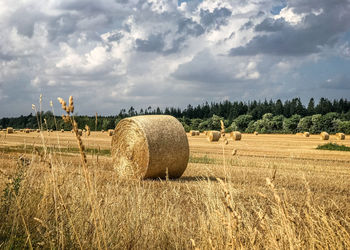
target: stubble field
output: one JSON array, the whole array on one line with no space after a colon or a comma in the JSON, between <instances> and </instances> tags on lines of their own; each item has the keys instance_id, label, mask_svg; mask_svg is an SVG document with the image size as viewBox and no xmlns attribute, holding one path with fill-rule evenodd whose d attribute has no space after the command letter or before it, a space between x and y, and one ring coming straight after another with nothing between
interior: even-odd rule
<instances>
[{"instance_id":1,"label":"stubble field","mask_svg":"<svg viewBox=\"0 0 350 250\"><path fill-rule=\"evenodd\" d=\"M107 133L94 132L88 137L83 135L82 139L87 152L88 169L81 168L75 135L66 131L65 133L57 132L0 134L0 188L1 192L0 248L14 247L89 248L107 249L111 248L162 249L194 248L205 249L248 248L294 248L298 249L323 248L345 249L350 247L350 152L315 150L317 146L331 141L350 146L349 135L345 141L337 141L334 135L328 141L321 141L318 135L312 135L308 138L295 135L261 135L243 134L241 142L229 139L229 145L223 145L222 141L209 143L204 135L189 137L190 161L184 174L179 180L128 180L120 179L108 154L111 140Z\"/></svg>"}]
</instances>

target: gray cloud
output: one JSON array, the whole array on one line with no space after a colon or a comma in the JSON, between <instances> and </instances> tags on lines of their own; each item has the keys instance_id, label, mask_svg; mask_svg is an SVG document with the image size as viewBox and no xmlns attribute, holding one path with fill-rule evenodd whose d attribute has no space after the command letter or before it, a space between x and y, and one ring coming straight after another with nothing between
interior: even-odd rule
<instances>
[{"instance_id":1,"label":"gray cloud","mask_svg":"<svg viewBox=\"0 0 350 250\"><path fill-rule=\"evenodd\" d=\"M321 48L327 46L333 46L338 40L343 33L350 30L350 6L348 2L339 0L336 4L328 4L329 1L314 6L302 4L298 8L298 5L292 5L298 12L303 13L308 10L311 11L319 7L322 12L321 14L308 13L300 23L296 25L291 25L281 18L275 20L271 18L267 18L255 26L255 31L260 32L270 32L270 34L257 35L245 45L230 49L229 54L233 56L238 55L272 54L275 55L293 55L300 56L320 52Z\"/></svg>"},{"instance_id":2,"label":"gray cloud","mask_svg":"<svg viewBox=\"0 0 350 250\"><path fill-rule=\"evenodd\" d=\"M0 11L0 25L2 32L0 39L0 117L31 113L31 103L37 103L38 95L43 92L47 110L49 100L56 100L57 96L67 97L72 94L76 99L77 109L82 115L97 112L104 114L116 114L121 107L162 106L182 106L209 101L219 101L224 99L287 98L299 95L316 95L327 92L334 96L340 96L348 78L337 80L333 75L348 75L343 69L331 69L316 81L312 76L304 76L317 70L301 72L304 62L313 62L312 54L316 53L325 61L338 56L348 54L348 38L344 35L350 28L349 5L346 1L335 0L289 1L286 6L304 17L296 26L283 19L275 19L269 10L280 1L232 1L190 0L178 7L177 1L155 0L142 1L112 0L85 0L51 1L44 5L37 1L28 0L24 2L7 1ZM321 80L333 79L332 83L325 85L317 92L315 88ZM321 14L314 12L323 9ZM343 40L337 42L341 35Z\"/></svg>"}]
</instances>

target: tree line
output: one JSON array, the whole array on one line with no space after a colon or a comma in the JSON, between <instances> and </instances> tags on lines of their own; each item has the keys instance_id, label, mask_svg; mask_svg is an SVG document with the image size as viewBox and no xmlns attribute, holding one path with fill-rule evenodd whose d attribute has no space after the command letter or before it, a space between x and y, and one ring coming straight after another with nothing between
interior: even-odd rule
<instances>
[{"instance_id":1,"label":"tree line","mask_svg":"<svg viewBox=\"0 0 350 250\"><path fill-rule=\"evenodd\" d=\"M329 100L326 98L321 98L317 104L313 98L310 99L307 106L304 106L299 98L294 98L283 102L279 99L275 101L271 100L243 102L233 102L229 101L206 103L195 106L189 105L184 109L169 107L164 109L148 107L138 111L133 107L127 109L121 109L119 114L111 116L90 116L76 115L75 118L78 124L79 128L84 128L87 124L93 132L93 130L102 130L114 129L117 123L124 118L137 115L162 114L172 115L178 119L183 125L186 131L193 129L198 130L220 130L220 120L223 120L228 132L236 130L243 132L278 133L293 133L307 131L314 133L318 133L322 131L326 131L330 133L341 132L350 134L350 103L347 99ZM9 127L20 128L38 128L38 120L42 125L43 129L60 129L71 130L70 124L64 123L61 117L54 117L51 111L47 111L13 118L4 118L0 119L0 126L3 128Z\"/></svg>"}]
</instances>

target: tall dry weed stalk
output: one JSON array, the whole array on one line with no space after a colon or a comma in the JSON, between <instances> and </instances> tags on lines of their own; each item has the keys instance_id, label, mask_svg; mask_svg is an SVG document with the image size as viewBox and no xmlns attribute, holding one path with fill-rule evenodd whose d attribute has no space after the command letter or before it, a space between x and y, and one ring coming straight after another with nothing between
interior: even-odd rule
<instances>
[{"instance_id":1,"label":"tall dry weed stalk","mask_svg":"<svg viewBox=\"0 0 350 250\"><path fill-rule=\"evenodd\" d=\"M81 164L83 169L87 191L92 213L94 227L97 229L98 249L103 249L101 248L107 249L106 239L104 230L104 226L102 225L103 221L101 214L100 214L98 202L96 196L95 190L92 183L87 163L87 159L86 155L84 151L85 149L80 135L78 132L78 125L74 118L73 114L74 110L74 105L73 98L74 97L70 96L68 106L62 98L58 97L58 101L59 101L63 110L66 111L66 115L62 115L63 120L67 123L71 123L78 145L80 154Z\"/></svg>"}]
</instances>

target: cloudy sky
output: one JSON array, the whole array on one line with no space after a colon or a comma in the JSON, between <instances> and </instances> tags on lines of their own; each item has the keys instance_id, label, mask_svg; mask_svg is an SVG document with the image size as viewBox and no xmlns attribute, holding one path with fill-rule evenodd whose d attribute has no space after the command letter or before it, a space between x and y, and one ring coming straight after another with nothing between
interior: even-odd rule
<instances>
[{"instance_id":1,"label":"cloudy sky","mask_svg":"<svg viewBox=\"0 0 350 250\"><path fill-rule=\"evenodd\" d=\"M168 106L184 107L188 104L200 104L206 101L269 99L301 97L305 103L310 97L350 98L350 0L216 0L47 0L0 0L0 117L26 115L31 112L31 103L37 104L42 92L44 108L49 109L48 103L52 99L58 114L59 107L57 97L68 99L69 95L74 96L78 114L117 114L121 108Z\"/></svg>"}]
</instances>

